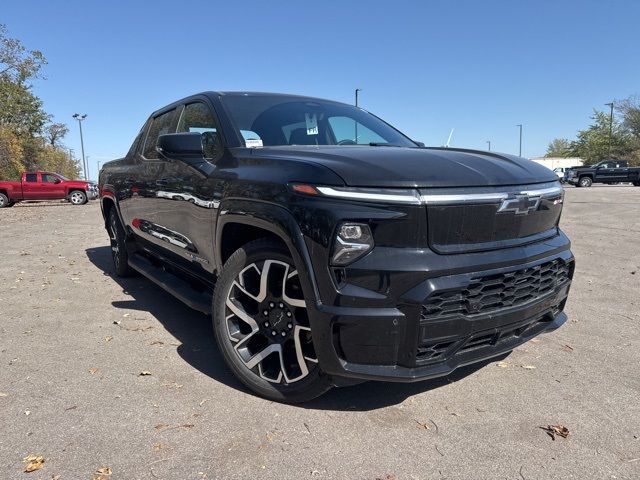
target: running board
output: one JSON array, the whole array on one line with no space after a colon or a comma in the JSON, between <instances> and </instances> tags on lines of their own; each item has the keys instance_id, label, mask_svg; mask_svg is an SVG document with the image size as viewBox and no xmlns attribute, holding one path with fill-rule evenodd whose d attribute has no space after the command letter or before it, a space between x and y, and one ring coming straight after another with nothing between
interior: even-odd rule
<instances>
[{"instance_id":1,"label":"running board","mask_svg":"<svg viewBox=\"0 0 640 480\"><path fill-rule=\"evenodd\" d=\"M186 282L180 278L166 271L162 267L157 267L144 257L138 254L134 254L129 258L128 263L130 267L168 292L191 308L204 313L208 315L211 314L212 296L195 290Z\"/></svg>"}]
</instances>

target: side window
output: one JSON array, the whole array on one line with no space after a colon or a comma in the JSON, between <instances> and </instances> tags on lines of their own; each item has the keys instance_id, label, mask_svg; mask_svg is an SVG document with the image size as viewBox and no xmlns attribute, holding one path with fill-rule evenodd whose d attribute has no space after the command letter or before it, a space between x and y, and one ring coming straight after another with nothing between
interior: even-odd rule
<instances>
[{"instance_id":1,"label":"side window","mask_svg":"<svg viewBox=\"0 0 640 480\"><path fill-rule=\"evenodd\" d=\"M157 140L160 135L171 133L170 130L173 123L173 118L175 113L175 109L162 114L154 118L149 128L143 152L143 156L147 159L157 159L158 155L156 148Z\"/></svg>"},{"instance_id":2,"label":"side window","mask_svg":"<svg viewBox=\"0 0 640 480\"><path fill-rule=\"evenodd\" d=\"M328 121L334 134L337 143L342 142L353 144L367 145L370 143L388 143L386 140L368 128L355 121L354 119L346 117L330 117Z\"/></svg>"},{"instance_id":3,"label":"side window","mask_svg":"<svg viewBox=\"0 0 640 480\"><path fill-rule=\"evenodd\" d=\"M219 151L221 145L217 125L209 107L205 104L201 102L197 102L186 105L181 114L177 129L177 133L198 133L202 134L202 143L206 158L214 158Z\"/></svg>"},{"instance_id":4,"label":"side window","mask_svg":"<svg viewBox=\"0 0 640 480\"><path fill-rule=\"evenodd\" d=\"M41 175L42 179L42 182L45 183L56 183L57 179L57 177L51 174L43 174Z\"/></svg>"},{"instance_id":5,"label":"side window","mask_svg":"<svg viewBox=\"0 0 640 480\"><path fill-rule=\"evenodd\" d=\"M36 183L37 181L37 174L26 174L26 182L32 183Z\"/></svg>"}]
</instances>

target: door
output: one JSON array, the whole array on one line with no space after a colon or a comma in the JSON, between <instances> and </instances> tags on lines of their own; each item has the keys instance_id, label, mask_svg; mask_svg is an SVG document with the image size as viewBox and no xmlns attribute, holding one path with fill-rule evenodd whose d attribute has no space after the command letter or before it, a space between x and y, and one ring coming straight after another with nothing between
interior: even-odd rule
<instances>
[{"instance_id":1,"label":"door","mask_svg":"<svg viewBox=\"0 0 640 480\"><path fill-rule=\"evenodd\" d=\"M43 198L50 199L61 199L65 197L65 188L60 178L53 174L49 173L41 173L41 181L39 187L41 190Z\"/></svg>"},{"instance_id":2,"label":"door","mask_svg":"<svg viewBox=\"0 0 640 480\"><path fill-rule=\"evenodd\" d=\"M24 176L22 187L23 189L23 196L25 200L37 200L42 199L42 193L40 188L39 179L39 174L35 173L29 173Z\"/></svg>"},{"instance_id":3,"label":"door","mask_svg":"<svg viewBox=\"0 0 640 480\"><path fill-rule=\"evenodd\" d=\"M207 278L213 271L213 235L220 195L218 181L179 161L162 159L155 149L158 137L163 134L178 132L194 132L205 134L203 140L212 139L215 145L221 145L217 122L210 107L203 102L197 101L160 114L151 120L146 139L136 158L131 174L132 181L130 197L126 201L125 220L135 233L166 257L193 272L199 272ZM211 152L214 157L219 152Z\"/></svg>"}]
</instances>

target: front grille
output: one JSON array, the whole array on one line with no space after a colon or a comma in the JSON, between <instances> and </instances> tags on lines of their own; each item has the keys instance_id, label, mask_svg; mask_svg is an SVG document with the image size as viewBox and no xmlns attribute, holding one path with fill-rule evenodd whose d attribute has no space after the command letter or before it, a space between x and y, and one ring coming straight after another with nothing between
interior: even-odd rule
<instances>
[{"instance_id":1,"label":"front grille","mask_svg":"<svg viewBox=\"0 0 640 480\"><path fill-rule=\"evenodd\" d=\"M571 264L559 259L520 270L473 278L467 286L462 288L437 292L428 297L421 309L421 320L426 321L457 315L467 316L491 313L505 308L521 306L540 298L552 292L569 281L571 274Z\"/></svg>"}]
</instances>

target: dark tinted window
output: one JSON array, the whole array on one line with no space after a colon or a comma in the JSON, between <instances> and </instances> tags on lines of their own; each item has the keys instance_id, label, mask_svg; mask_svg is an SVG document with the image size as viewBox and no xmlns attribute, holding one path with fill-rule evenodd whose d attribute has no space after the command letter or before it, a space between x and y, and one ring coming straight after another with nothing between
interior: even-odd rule
<instances>
[{"instance_id":1,"label":"dark tinted window","mask_svg":"<svg viewBox=\"0 0 640 480\"><path fill-rule=\"evenodd\" d=\"M214 158L217 154L221 144L216 123L211 111L207 105L201 102L196 102L185 106L180 117L177 128L177 133L198 133L202 134L202 143L206 158Z\"/></svg>"},{"instance_id":2,"label":"dark tinted window","mask_svg":"<svg viewBox=\"0 0 640 480\"><path fill-rule=\"evenodd\" d=\"M54 183L57 181L57 177L51 174L43 174L41 175L42 179L42 182L50 183Z\"/></svg>"},{"instance_id":3,"label":"dark tinted window","mask_svg":"<svg viewBox=\"0 0 640 480\"><path fill-rule=\"evenodd\" d=\"M263 146L295 145L367 145L371 142L375 143L413 147L417 147L411 140L381 120L367 112L353 106L334 102L290 96L241 94L222 96L222 100L236 128L242 137L247 139L247 134L242 132L249 132L260 140Z\"/></svg>"},{"instance_id":4,"label":"dark tinted window","mask_svg":"<svg viewBox=\"0 0 640 480\"><path fill-rule=\"evenodd\" d=\"M37 182L37 174L26 174L26 182L33 183Z\"/></svg>"},{"instance_id":5,"label":"dark tinted window","mask_svg":"<svg viewBox=\"0 0 640 480\"><path fill-rule=\"evenodd\" d=\"M173 124L173 120L175 112L175 109L168 112L164 113L153 119L150 127L147 136L143 153L144 157L148 159L157 159L158 155L156 148L157 141L159 136L164 134L173 133L170 131Z\"/></svg>"}]
</instances>

